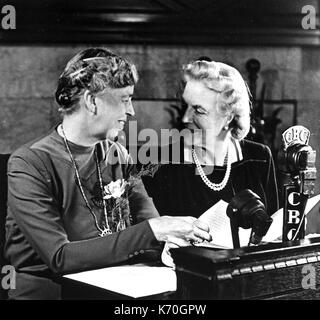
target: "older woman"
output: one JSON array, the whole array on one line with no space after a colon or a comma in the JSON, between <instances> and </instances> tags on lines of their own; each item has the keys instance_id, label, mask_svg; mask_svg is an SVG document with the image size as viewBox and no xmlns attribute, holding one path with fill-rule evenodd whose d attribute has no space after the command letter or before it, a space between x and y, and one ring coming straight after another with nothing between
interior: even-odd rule
<instances>
[{"instance_id":1,"label":"older woman","mask_svg":"<svg viewBox=\"0 0 320 320\"><path fill-rule=\"evenodd\" d=\"M131 174L132 161L124 147L114 141L129 116L134 114L131 98L137 79L137 73L135 67L125 59L103 48L91 48L81 52L71 59L60 77L56 92L56 100L62 114L62 122L46 135L18 149L9 159L8 186L8 214L6 226L6 256L17 272L16 289L9 290L10 299L59 299L61 295L61 286L57 279L58 275L105 267L121 263L145 260L158 260L165 240L170 240L179 245L186 245L191 241L210 239L206 225L196 222L194 217L160 217L152 202L146 193L141 180Z\"/></svg>"},{"instance_id":2,"label":"older woman","mask_svg":"<svg viewBox=\"0 0 320 320\"><path fill-rule=\"evenodd\" d=\"M274 165L270 150L267 146L244 139L250 129L250 101L247 87L239 72L231 66L219 62L195 61L184 66L182 70L183 78L183 87L182 98L187 107L183 119L184 124L188 130L183 130L183 137L180 141L180 163L171 159L169 164L162 165L155 173L153 177L144 177L144 183L160 214L181 215L190 215L198 217L221 199L228 202L242 190L249 189L260 197L266 208L266 212L270 215L278 209L278 199Z\"/></svg>"}]
</instances>

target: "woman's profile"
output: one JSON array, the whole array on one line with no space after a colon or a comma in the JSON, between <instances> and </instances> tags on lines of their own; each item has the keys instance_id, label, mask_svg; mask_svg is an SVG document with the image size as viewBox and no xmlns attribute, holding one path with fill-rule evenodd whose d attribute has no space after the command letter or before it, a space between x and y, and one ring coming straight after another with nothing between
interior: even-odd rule
<instances>
[{"instance_id":1,"label":"woman's profile","mask_svg":"<svg viewBox=\"0 0 320 320\"><path fill-rule=\"evenodd\" d=\"M160 214L168 214L176 216L185 215L190 215L198 218L201 214L221 200L228 202L244 190L249 190L256 195L263 204L268 215L272 215L278 208L278 197L274 163L268 146L244 139L250 130L250 94L246 84L238 70L226 64L213 61L198 60L182 66L182 99L186 106L186 110L182 120L186 128L180 138L180 162L169 159L169 163L161 165L153 177L144 177L144 183Z\"/></svg>"}]
</instances>

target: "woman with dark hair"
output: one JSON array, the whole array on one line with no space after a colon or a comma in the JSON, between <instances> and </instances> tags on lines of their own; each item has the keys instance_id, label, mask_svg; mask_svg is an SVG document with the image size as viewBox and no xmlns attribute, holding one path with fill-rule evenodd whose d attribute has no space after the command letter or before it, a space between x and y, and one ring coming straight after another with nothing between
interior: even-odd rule
<instances>
[{"instance_id":1,"label":"woman with dark hair","mask_svg":"<svg viewBox=\"0 0 320 320\"><path fill-rule=\"evenodd\" d=\"M189 241L210 240L207 226L197 221L192 217L160 217L151 200L147 195L140 179L132 175L132 161L125 148L114 140L123 128L128 116L134 115L134 111L131 100L138 77L134 65L117 55L103 48L93 48L82 51L69 61L59 80L55 96L62 116L62 122L47 135L20 148L10 157L8 169L8 213L6 225L6 257L16 269L16 288L9 291L9 299L61 299L61 287L57 277L65 274L111 266L122 263L159 259L165 241L169 240L180 245L188 245Z\"/></svg>"},{"instance_id":2,"label":"woman with dark hair","mask_svg":"<svg viewBox=\"0 0 320 320\"><path fill-rule=\"evenodd\" d=\"M239 72L234 68L226 64L212 61L196 60L182 67L183 88L181 97L186 105L186 110L182 120L186 128L181 133L180 146L180 159L167 159L170 163L161 165L153 177L143 177L146 189L153 200L160 214L169 214L173 216L188 215L198 217L222 199L228 203L243 190L250 190L261 200L267 213L271 216L278 208L278 200L274 166L270 150L267 146L244 139L250 129L250 101L247 86ZM172 143L172 155L176 149L176 145Z\"/></svg>"}]
</instances>

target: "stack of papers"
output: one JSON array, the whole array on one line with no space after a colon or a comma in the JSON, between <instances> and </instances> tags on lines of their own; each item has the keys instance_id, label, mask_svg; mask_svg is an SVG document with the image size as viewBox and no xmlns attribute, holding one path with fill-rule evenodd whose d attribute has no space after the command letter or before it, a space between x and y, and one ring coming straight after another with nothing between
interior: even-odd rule
<instances>
[{"instance_id":1,"label":"stack of papers","mask_svg":"<svg viewBox=\"0 0 320 320\"><path fill-rule=\"evenodd\" d=\"M144 297L171 291L176 291L177 285L177 281L175 272L172 268L155 266L150 266L143 264L138 264L134 265L129 265L105 268L101 269L77 273L64 276L66 278L81 282L131 297L136 298Z\"/></svg>"}]
</instances>

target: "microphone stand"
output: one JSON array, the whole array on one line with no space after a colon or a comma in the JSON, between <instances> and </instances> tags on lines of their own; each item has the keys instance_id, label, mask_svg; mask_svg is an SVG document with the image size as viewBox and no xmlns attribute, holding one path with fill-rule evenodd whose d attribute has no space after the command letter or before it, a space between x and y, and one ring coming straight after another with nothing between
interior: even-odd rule
<instances>
[{"instance_id":1,"label":"microphone stand","mask_svg":"<svg viewBox=\"0 0 320 320\"><path fill-rule=\"evenodd\" d=\"M289 183L284 185L283 188L284 208L282 237L283 241L287 241L294 240L304 239L305 235L305 229L306 225L305 220L306 213L305 210L307 202L309 198L314 192L312 183L315 179L316 171L312 169L312 171L306 174L306 171L300 171L299 176L292 179ZM305 176L309 177L309 179L305 179Z\"/></svg>"},{"instance_id":2,"label":"microphone stand","mask_svg":"<svg viewBox=\"0 0 320 320\"><path fill-rule=\"evenodd\" d=\"M305 210L308 198L314 194L314 183L316 179L316 151L311 148L308 144L310 135L310 131L306 128L302 126L294 126L289 128L282 134L284 149L279 155L279 164L280 170L286 177L287 182L283 184L283 198L284 204L282 241L287 241L304 239L305 235L305 218L306 214Z\"/></svg>"},{"instance_id":3,"label":"microphone stand","mask_svg":"<svg viewBox=\"0 0 320 320\"><path fill-rule=\"evenodd\" d=\"M230 224L232 235L233 245L234 249L239 248L240 248L239 233L239 228L234 218L231 218L230 220Z\"/></svg>"}]
</instances>

